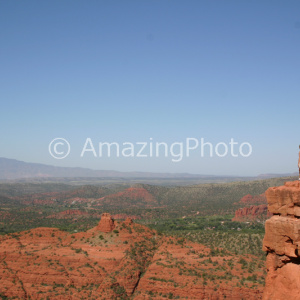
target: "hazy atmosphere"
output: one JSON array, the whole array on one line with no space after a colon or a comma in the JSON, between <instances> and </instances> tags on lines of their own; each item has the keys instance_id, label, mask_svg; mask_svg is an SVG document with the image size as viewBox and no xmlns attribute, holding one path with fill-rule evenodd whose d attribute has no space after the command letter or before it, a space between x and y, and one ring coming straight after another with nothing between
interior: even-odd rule
<instances>
[{"instance_id":1,"label":"hazy atmosphere","mask_svg":"<svg viewBox=\"0 0 300 300\"><path fill-rule=\"evenodd\" d=\"M300 70L300 1L166 1L0 1L1 120L1 157L65 167L82 167L102 170L193 173L202 174L250 176L267 173L296 173L299 136L296 132L299 124ZM61 155L65 150L63 143L48 145L56 138L64 138L69 144L70 154L64 158L56 159L48 151ZM114 143L109 154L107 145L100 147L99 143Z\"/></svg>"}]
</instances>

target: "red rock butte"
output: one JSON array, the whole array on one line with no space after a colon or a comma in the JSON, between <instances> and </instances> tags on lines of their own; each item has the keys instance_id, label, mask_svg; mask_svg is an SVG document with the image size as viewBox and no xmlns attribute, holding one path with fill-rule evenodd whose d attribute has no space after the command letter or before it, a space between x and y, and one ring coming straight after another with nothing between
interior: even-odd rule
<instances>
[{"instance_id":1,"label":"red rock butte","mask_svg":"<svg viewBox=\"0 0 300 300\"><path fill-rule=\"evenodd\" d=\"M115 222L110 214L103 214L98 226L90 229L85 232L70 233L54 228L38 228L0 236L0 298L5 299L67 299L71 300L84 299L105 299L109 300L124 299L146 300L155 299L181 299L198 300L203 299L260 300L263 288L261 284L240 287L240 273L245 279L249 272L242 270L242 266L239 262L243 256L227 253L220 256L212 256L211 249L205 246L185 239L165 236L143 225L133 223L131 218L127 218L125 222ZM236 266L234 276L227 277L228 267Z\"/></svg>"},{"instance_id":2,"label":"red rock butte","mask_svg":"<svg viewBox=\"0 0 300 300\"><path fill-rule=\"evenodd\" d=\"M114 219L112 217L109 213L103 213L101 217L101 219L97 227L95 228L98 230L105 233L111 232L115 227Z\"/></svg>"},{"instance_id":3,"label":"red rock butte","mask_svg":"<svg viewBox=\"0 0 300 300\"><path fill-rule=\"evenodd\" d=\"M263 296L264 300L286 299L293 300L300 299L300 210L300 181L295 181L291 182L286 182L284 186L269 188L266 192L269 212L275 214L265 222L265 236L263 242L263 250L267 252L266 266L268 271L266 279L266 283Z\"/></svg>"}]
</instances>

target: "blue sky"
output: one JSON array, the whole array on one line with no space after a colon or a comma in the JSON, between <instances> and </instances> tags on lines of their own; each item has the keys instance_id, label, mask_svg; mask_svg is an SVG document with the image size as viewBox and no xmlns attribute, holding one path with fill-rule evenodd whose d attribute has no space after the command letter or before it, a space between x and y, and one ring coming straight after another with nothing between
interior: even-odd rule
<instances>
[{"instance_id":1,"label":"blue sky","mask_svg":"<svg viewBox=\"0 0 300 300\"><path fill-rule=\"evenodd\" d=\"M300 1L230 1L73 1L67 1L0 1L0 50L1 144L0 157L4 157L59 166L76 166L124 171L180 172L223 175L255 175L263 173L297 172L297 153L300 142L299 130L300 68ZM214 146L221 141L229 145L231 137L239 143L247 142L252 145L252 153L249 157L213 156L201 157L199 149L175 164L170 157L94 157L92 152L79 157L87 138L91 138L96 151L100 142L132 142L165 142L170 146L175 142L185 143L188 137L199 139L203 138ZM71 148L70 155L64 159L58 160L49 155L48 146L53 139L61 136L70 142Z\"/></svg>"}]
</instances>

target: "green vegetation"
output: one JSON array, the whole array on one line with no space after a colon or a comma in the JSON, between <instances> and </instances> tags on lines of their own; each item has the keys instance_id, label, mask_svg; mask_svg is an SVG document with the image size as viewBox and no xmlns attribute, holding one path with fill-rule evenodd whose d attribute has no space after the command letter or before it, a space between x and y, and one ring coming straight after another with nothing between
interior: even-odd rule
<instances>
[{"instance_id":1,"label":"green vegetation","mask_svg":"<svg viewBox=\"0 0 300 300\"><path fill-rule=\"evenodd\" d=\"M264 224L256 222L235 222L231 221L232 215L227 215L227 216L191 217L182 219L181 218L162 220L152 220L152 222L145 222L150 227L164 234L174 236L185 238L205 245L212 249L212 255L219 255L221 250L219 249L225 249L234 254L252 254L257 256L264 260L264 253L262 250L262 241L264 234Z\"/></svg>"},{"instance_id":2,"label":"green vegetation","mask_svg":"<svg viewBox=\"0 0 300 300\"><path fill-rule=\"evenodd\" d=\"M237 208L242 206L237 202L246 194L258 195L262 193L269 187L283 184L285 181L295 179L291 177L287 178L277 178L262 180L239 182L204 184L189 186L164 186L141 184L135 184L134 187L143 189L152 199L146 201L142 195L131 199L129 196L120 196L119 193L130 186L126 184L114 184L102 186L94 186L90 185L76 186L54 183L0 183L0 235L39 227L54 227L71 232L78 231L84 231L95 226L99 221L101 214L105 212L116 214L134 215L141 218L145 224L150 224L157 220L161 226L167 226L168 230L172 231L193 230L191 231L204 230L205 224L197 217L202 217L218 215L224 217L226 222L222 225L209 219L209 227L217 227L213 230L228 231L232 227L240 227L243 233L251 228L228 222ZM87 214L76 216L76 223L73 217L62 217L56 215L67 210L76 210ZM195 223L183 224L178 220L185 216L190 222L190 218L195 218ZM97 200L111 194L115 195L106 201ZM157 226L157 230L164 230Z\"/></svg>"}]
</instances>

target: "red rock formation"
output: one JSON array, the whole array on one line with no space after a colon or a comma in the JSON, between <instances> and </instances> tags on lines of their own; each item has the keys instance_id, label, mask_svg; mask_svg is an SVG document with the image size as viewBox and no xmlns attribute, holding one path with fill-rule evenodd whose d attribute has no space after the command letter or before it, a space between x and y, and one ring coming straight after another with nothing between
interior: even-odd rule
<instances>
[{"instance_id":1,"label":"red rock formation","mask_svg":"<svg viewBox=\"0 0 300 300\"><path fill-rule=\"evenodd\" d=\"M267 202L265 193L259 195L253 196L250 194L248 194L242 197L239 202L234 204L243 204L248 206L241 208L239 208L235 213L235 217L231 220L241 222L258 220L263 221L272 216L272 213L268 212L267 206Z\"/></svg>"},{"instance_id":2,"label":"red rock formation","mask_svg":"<svg viewBox=\"0 0 300 300\"><path fill-rule=\"evenodd\" d=\"M151 247L152 242L151 238L155 237L155 232L141 225L131 225L130 232L125 228L129 227L125 225L120 228L120 234L104 233L100 235L97 227L85 232L71 234L52 228L39 228L19 233L0 236L0 295L16 299L120 299L126 299L133 293L140 278L142 264L137 265L138 259L127 254L139 242L147 248ZM147 257L147 250L138 254L140 261L147 263L151 256ZM112 220L108 214L103 214L103 221Z\"/></svg>"},{"instance_id":3,"label":"red rock formation","mask_svg":"<svg viewBox=\"0 0 300 300\"><path fill-rule=\"evenodd\" d=\"M114 219L112 217L109 213L103 213L101 217L101 219L97 227L96 227L99 231L107 233L112 231L115 227Z\"/></svg>"},{"instance_id":4,"label":"red rock formation","mask_svg":"<svg viewBox=\"0 0 300 300\"><path fill-rule=\"evenodd\" d=\"M259 220L263 220L268 218L272 216L272 215L269 211L268 213L267 205L264 204L260 205L254 205L247 207L241 208L237 210L236 209L235 216L232 220L233 221L241 222Z\"/></svg>"},{"instance_id":5,"label":"red rock formation","mask_svg":"<svg viewBox=\"0 0 300 300\"><path fill-rule=\"evenodd\" d=\"M300 195L299 191L300 187L300 181L295 181L293 182L287 182L284 186L276 187L269 188L266 193L268 202L268 210L274 214L277 214L285 216L289 215L292 216L300 217Z\"/></svg>"},{"instance_id":6,"label":"red rock formation","mask_svg":"<svg viewBox=\"0 0 300 300\"><path fill-rule=\"evenodd\" d=\"M260 204L258 203L266 204L267 202L265 193L264 193L260 195L253 196L250 194L248 194L241 198L241 201L240 199L239 203L244 204Z\"/></svg>"},{"instance_id":7,"label":"red rock formation","mask_svg":"<svg viewBox=\"0 0 300 300\"><path fill-rule=\"evenodd\" d=\"M256 300L261 299L262 287L251 287L251 283L241 288L239 275L244 271L238 262L242 256L234 255L228 255L220 257L211 257L209 248L200 244L169 237L160 236L154 231L144 226L132 223L132 219L128 221L117 224L118 232L102 233L96 228L83 232L72 234L51 228L39 228L18 233L0 236L0 295L16 299L105 299L109 300L122 299L185 299L196 300L207 299ZM230 269L227 260L235 265L231 277L227 278ZM103 220L111 220L110 216L104 213ZM247 277L249 273L244 274L243 278Z\"/></svg>"},{"instance_id":8,"label":"red rock formation","mask_svg":"<svg viewBox=\"0 0 300 300\"><path fill-rule=\"evenodd\" d=\"M269 211L275 215L266 221L265 228L266 229L263 244L263 250L267 252L267 259L266 264L268 273L266 279L266 283L263 298L265 300L286 299L293 300L300 299L300 210L300 184L298 180L293 182L288 182L283 186L269 188L266 193Z\"/></svg>"}]
</instances>

